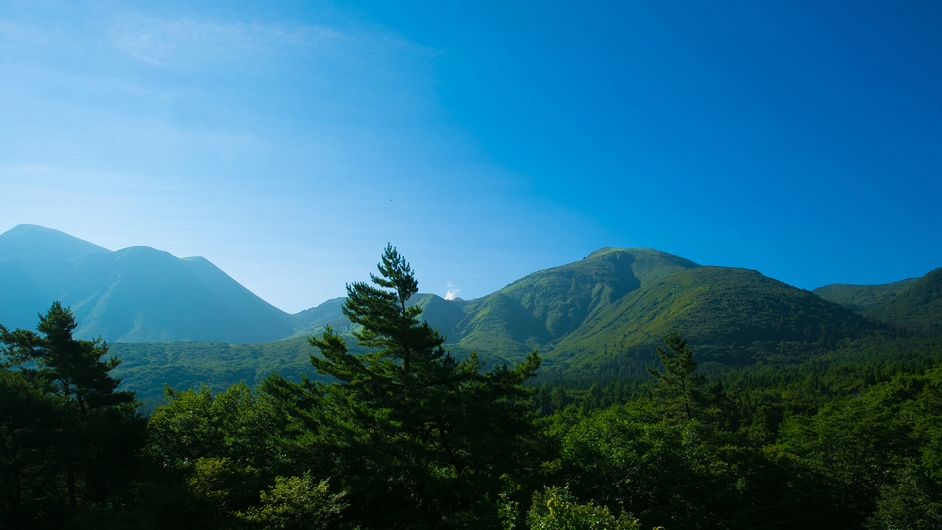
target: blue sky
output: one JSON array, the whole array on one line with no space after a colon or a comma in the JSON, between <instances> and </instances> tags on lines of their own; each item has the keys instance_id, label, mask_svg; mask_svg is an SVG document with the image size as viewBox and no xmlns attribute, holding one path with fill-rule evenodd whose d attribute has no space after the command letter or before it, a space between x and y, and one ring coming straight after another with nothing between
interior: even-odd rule
<instances>
[{"instance_id":1,"label":"blue sky","mask_svg":"<svg viewBox=\"0 0 942 530\"><path fill-rule=\"evenodd\" d=\"M413 263L422 290L473 299L536 270L574 261L603 246L658 248L705 264L746 267L806 289L830 283L882 283L924 274L942 263L942 4L935 2L613 2L609 3L285 2L53 2L8 0L0 4L0 232L22 222L53 227L112 249L145 244L182 256L203 255L266 300L291 313L343 294L345 282L365 279L390 241Z\"/></svg>"}]
</instances>

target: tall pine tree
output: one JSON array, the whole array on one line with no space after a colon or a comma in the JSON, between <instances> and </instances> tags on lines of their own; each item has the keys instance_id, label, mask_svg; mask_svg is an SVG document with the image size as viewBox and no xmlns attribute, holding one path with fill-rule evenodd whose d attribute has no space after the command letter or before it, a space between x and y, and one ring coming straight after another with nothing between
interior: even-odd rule
<instances>
[{"instance_id":1,"label":"tall pine tree","mask_svg":"<svg viewBox=\"0 0 942 530\"><path fill-rule=\"evenodd\" d=\"M501 489L501 475L520 476L532 466L535 409L531 391L522 384L535 373L541 361L535 351L516 367L501 366L485 372L475 353L460 362L443 349L444 337L420 318L422 309L407 302L419 289L410 265L392 246L387 246L371 284L359 282L348 285L343 313L360 328L352 334L365 353L351 353L344 338L329 328L320 336L308 340L323 355L310 358L315 370L337 381L329 385L308 381L296 386L279 378L270 379L263 387L286 403L306 405L309 428L318 434L310 449L330 460L333 474L342 474L350 493L351 511L360 515L368 526L460 522L496 516L496 501Z\"/></svg>"}]
</instances>

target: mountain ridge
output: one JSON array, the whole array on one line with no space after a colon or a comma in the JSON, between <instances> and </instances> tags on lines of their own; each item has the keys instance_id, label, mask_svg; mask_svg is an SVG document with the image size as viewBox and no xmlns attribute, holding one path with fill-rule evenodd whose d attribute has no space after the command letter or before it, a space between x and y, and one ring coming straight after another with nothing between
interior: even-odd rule
<instances>
[{"instance_id":1,"label":"mountain ridge","mask_svg":"<svg viewBox=\"0 0 942 530\"><path fill-rule=\"evenodd\" d=\"M460 357L474 351L493 362L514 362L538 348L547 365L566 370L589 370L615 366L622 373L645 375L644 367L655 361L654 346L671 330L683 331L703 362L729 367L758 363L796 363L847 342L901 328L924 330L924 311L942 311L942 268L926 277L859 289L843 286L831 290L858 304L880 300L864 311L852 312L847 306L746 269L706 266L658 250L604 247L578 261L537 271L485 296L470 300L446 300L436 294L418 293L408 302L423 308L422 317L446 337L446 347ZM130 356L125 366L152 375L126 374L134 381L176 372L175 381L193 381L206 366L237 361L240 370L220 370L216 380L245 373L256 377L275 369L301 370L312 350L304 338L331 326L355 348L352 333L356 328L342 313L342 296L292 315L270 306L203 257L178 258L167 252L140 246L111 251L55 230L23 224L0 236L0 322L9 327L34 328L37 313L44 312L53 298L71 306L79 324L77 337L100 337L124 345L115 350ZM10 318L12 299L40 305L19 316L25 326ZM49 248L62 241L63 249L47 248L27 238L44 239ZM195 364L185 358L190 351L201 360ZM29 265L45 260L45 268Z\"/></svg>"},{"instance_id":2,"label":"mountain ridge","mask_svg":"<svg viewBox=\"0 0 942 530\"><path fill-rule=\"evenodd\" d=\"M295 318L262 300L203 257L178 258L167 252L144 246L134 246L112 251L57 230L31 225L18 225L0 236L0 292L5 293L3 306L0 310L4 325L30 329L36 326L36 315L44 312L54 300L72 308L78 323L75 333L80 338L102 338L111 342L143 342L185 340L237 342L261 342L285 338L298 328Z\"/></svg>"}]
</instances>

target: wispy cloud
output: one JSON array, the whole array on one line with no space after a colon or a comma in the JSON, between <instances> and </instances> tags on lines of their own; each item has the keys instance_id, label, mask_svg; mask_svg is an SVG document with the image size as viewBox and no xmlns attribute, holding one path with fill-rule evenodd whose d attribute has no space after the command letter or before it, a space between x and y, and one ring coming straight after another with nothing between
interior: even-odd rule
<instances>
[{"instance_id":1,"label":"wispy cloud","mask_svg":"<svg viewBox=\"0 0 942 530\"><path fill-rule=\"evenodd\" d=\"M446 300L456 300L458 293L460 293L461 289L456 288L452 281L447 282L447 290L446 294L444 298Z\"/></svg>"},{"instance_id":2,"label":"wispy cloud","mask_svg":"<svg viewBox=\"0 0 942 530\"><path fill-rule=\"evenodd\" d=\"M166 68L193 68L205 66L212 63L239 61L266 57L284 48L310 48L325 47L344 36L336 30L320 25L288 26L254 23L224 23L186 18L171 19L137 16L132 16L117 20L108 33L111 45L132 57L154 66Z\"/></svg>"}]
</instances>

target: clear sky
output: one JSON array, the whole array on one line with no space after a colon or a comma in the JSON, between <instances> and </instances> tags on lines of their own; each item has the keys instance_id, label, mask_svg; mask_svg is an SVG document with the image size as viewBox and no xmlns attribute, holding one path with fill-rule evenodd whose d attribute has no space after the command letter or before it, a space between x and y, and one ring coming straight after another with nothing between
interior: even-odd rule
<instances>
[{"instance_id":1,"label":"clear sky","mask_svg":"<svg viewBox=\"0 0 942 530\"><path fill-rule=\"evenodd\" d=\"M574 261L603 246L657 248L704 264L745 267L809 290L827 283L883 283L921 275L942 265L942 7L938 1L626 2L128 2L3 0L0 14L0 233L22 222L56 228L111 249L146 244L182 256L203 255L261 297L293 313L344 293L344 283L367 278L387 241L396 245L416 269L421 291L445 294L450 287L462 298L480 297L536 270Z\"/></svg>"}]
</instances>

